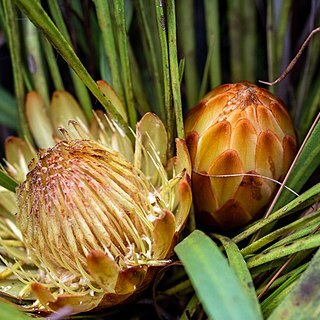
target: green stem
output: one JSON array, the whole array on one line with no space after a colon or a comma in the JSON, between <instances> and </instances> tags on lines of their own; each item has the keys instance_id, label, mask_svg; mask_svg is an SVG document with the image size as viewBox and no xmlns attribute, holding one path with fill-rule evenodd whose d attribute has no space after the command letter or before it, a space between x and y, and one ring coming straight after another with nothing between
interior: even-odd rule
<instances>
[{"instance_id":1,"label":"green stem","mask_svg":"<svg viewBox=\"0 0 320 320\"><path fill-rule=\"evenodd\" d=\"M167 295L173 295L179 293L179 292L192 289L192 285L190 279L183 281L172 287L164 291L163 293Z\"/></svg>"},{"instance_id":2,"label":"green stem","mask_svg":"<svg viewBox=\"0 0 320 320\"><path fill-rule=\"evenodd\" d=\"M144 32L145 37L144 48L151 73L151 76L153 80L153 84L155 88L155 96L156 100L154 104L155 105L154 110L158 111L159 115L163 122L166 122L166 115L164 102L163 95L163 90L161 78L161 63L159 63L156 52L156 46L154 37L153 39L152 31L148 23L146 6L146 2L143 0L137 0L138 8L138 12L141 22L141 28Z\"/></svg>"},{"instance_id":3,"label":"green stem","mask_svg":"<svg viewBox=\"0 0 320 320\"><path fill-rule=\"evenodd\" d=\"M33 80L33 84L35 89L39 94L42 98L47 108L49 108L50 101L49 92L47 84L48 82L45 75L44 69L44 65L42 56L41 47L38 29L33 25L29 19L25 19L23 24L24 28L23 29L26 41L25 41L27 52L27 56L29 67L29 71Z\"/></svg>"},{"instance_id":4,"label":"green stem","mask_svg":"<svg viewBox=\"0 0 320 320\"><path fill-rule=\"evenodd\" d=\"M277 24L277 31L275 35L276 36L275 49L276 56L275 59L275 64L276 68L275 73L278 74L282 72L281 67L283 55L283 51L284 47L286 34L288 31L288 21L290 10L291 2L293 1L289 0L283 0L281 5L278 23Z\"/></svg>"},{"instance_id":5,"label":"green stem","mask_svg":"<svg viewBox=\"0 0 320 320\"><path fill-rule=\"evenodd\" d=\"M94 0L99 26L101 30L103 43L106 55L108 60L111 73L112 82L112 86L115 91L123 103L125 102L124 98L124 94L123 87L121 81L118 62L118 53L116 47L113 29L112 26L112 21L110 11L110 2L103 0Z\"/></svg>"},{"instance_id":6,"label":"green stem","mask_svg":"<svg viewBox=\"0 0 320 320\"><path fill-rule=\"evenodd\" d=\"M248 268L253 268L258 266L286 256L294 254L294 253L309 249L315 248L320 246L320 234L313 234L301 239L297 240L292 243L288 243L282 246L272 249L264 251L260 254L255 255L247 260L247 264Z\"/></svg>"},{"instance_id":7,"label":"green stem","mask_svg":"<svg viewBox=\"0 0 320 320\"><path fill-rule=\"evenodd\" d=\"M85 83L80 80L82 80L78 73L74 70L70 70L70 72L74 87L77 98L84 111L86 117L89 121L93 118L92 109L92 105L90 97ZM49 0L48 4L50 11L55 22L59 29L59 33L64 37L64 41L68 42L68 48L71 44L71 40L66 26L61 13L59 5L57 0ZM18 2L26 4L26 0L21 0L16 2ZM63 56L60 51L56 48L59 53ZM55 46L49 38L48 40ZM68 63L70 68L74 68ZM29 2L36 1L33 0Z\"/></svg>"},{"instance_id":8,"label":"green stem","mask_svg":"<svg viewBox=\"0 0 320 320\"><path fill-rule=\"evenodd\" d=\"M44 10L36 0L15 0L15 2L18 6L29 18L44 34L61 55L63 58L76 73L83 82L111 115L123 128L131 137L131 135L125 122L112 103L111 100L102 93L95 82L91 77L65 38L57 28Z\"/></svg>"},{"instance_id":9,"label":"green stem","mask_svg":"<svg viewBox=\"0 0 320 320\"><path fill-rule=\"evenodd\" d=\"M273 293L265 300L261 303L261 309L266 320L268 317L272 312L291 291L295 286L297 281L297 279L293 280L289 279L284 283Z\"/></svg>"},{"instance_id":10,"label":"green stem","mask_svg":"<svg viewBox=\"0 0 320 320\"><path fill-rule=\"evenodd\" d=\"M247 5L247 1L243 0L236 1L230 0L228 2L228 18L230 42L230 53L231 75L233 82L247 80L255 82L255 63L256 51L255 45L256 41L255 30L255 9L253 5Z\"/></svg>"},{"instance_id":11,"label":"green stem","mask_svg":"<svg viewBox=\"0 0 320 320\"><path fill-rule=\"evenodd\" d=\"M184 128L182 112L182 104L180 90L179 71L177 50L176 29L176 24L175 7L174 0L168 0L167 5L168 32L169 54L171 82L172 91L174 107L175 114L176 124L177 137L183 139L184 137Z\"/></svg>"},{"instance_id":12,"label":"green stem","mask_svg":"<svg viewBox=\"0 0 320 320\"><path fill-rule=\"evenodd\" d=\"M242 37L241 36L242 31L241 24L241 5L240 1L228 0L228 18L230 50L230 55L231 77L232 81L235 82L244 80L242 72L241 49L241 41Z\"/></svg>"},{"instance_id":13,"label":"green stem","mask_svg":"<svg viewBox=\"0 0 320 320\"><path fill-rule=\"evenodd\" d=\"M290 232L302 226L306 227L310 225L314 225L314 224L319 222L320 218L319 216L320 214L320 210L312 214L308 215L285 226L275 231L270 233L263 237L255 241L240 251L242 252L243 256L246 256L255 252L259 249L274 241L280 237L286 235Z\"/></svg>"},{"instance_id":14,"label":"green stem","mask_svg":"<svg viewBox=\"0 0 320 320\"><path fill-rule=\"evenodd\" d=\"M51 45L48 40L42 37L41 39L42 45L46 58L47 63L48 65L52 80L53 80L54 86L56 90L63 90L64 88L63 82L60 73L57 63L54 51Z\"/></svg>"},{"instance_id":15,"label":"green stem","mask_svg":"<svg viewBox=\"0 0 320 320\"><path fill-rule=\"evenodd\" d=\"M215 87L221 84L221 72L220 37L219 12L219 5L218 0L204 0L205 9L205 13L207 40L207 48L212 48L212 56L209 63L209 73L211 88ZM208 51L208 57L209 55L209 49Z\"/></svg>"},{"instance_id":16,"label":"green stem","mask_svg":"<svg viewBox=\"0 0 320 320\"><path fill-rule=\"evenodd\" d=\"M21 42L19 34L18 23L18 19L14 4L11 0L2 0L4 9L7 28L7 33L11 59L13 71L14 83L15 95L17 100L18 108L18 112L20 128L20 135L30 141L32 141L26 120L24 110L25 89L24 86L23 75L21 71L22 64L21 51Z\"/></svg>"},{"instance_id":17,"label":"green stem","mask_svg":"<svg viewBox=\"0 0 320 320\"><path fill-rule=\"evenodd\" d=\"M158 30L158 34L160 42L161 49L162 67L163 78L164 96L164 101L166 116L166 125L168 136L168 159L173 155L173 139L174 123L173 114L171 110L171 95L169 65L168 48L166 32L166 23L162 3L162 1L154 0L156 10L156 14Z\"/></svg>"},{"instance_id":18,"label":"green stem","mask_svg":"<svg viewBox=\"0 0 320 320\"><path fill-rule=\"evenodd\" d=\"M141 70L140 70L130 43L129 44L129 54L131 69L132 75L133 89L134 93L137 103L137 111L142 115L146 113L151 111L148 101L145 88L141 78Z\"/></svg>"},{"instance_id":19,"label":"green stem","mask_svg":"<svg viewBox=\"0 0 320 320\"><path fill-rule=\"evenodd\" d=\"M193 295L191 299L189 301L183 313L180 318L180 320L188 320L192 318L192 317L195 313L196 312L200 302L196 295Z\"/></svg>"},{"instance_id":20,"label":"green stem","mask_svg":"<svg viewBox=\"0 0 320 320\"><path fill-rule=\"evenodd\" d=\"M298 275L299 275L304 271L305 271L310 264L310 262L307 262L293 270L281 276L274 281L269 288L270 289L277 287L282 284L286 281L293 276ZM270 280L269 278L262 283L256 291L257 295L258 295L263 291L265 286L267 285Z\"/></svg>"},{"instance_id":21,"label":"green stem","mask_svg":"<svg viewBox=\"0 0 320 320\"><path fill-rule=\"evenodd\" d=\"M15 181L4 172L1 169L0 171L0 185L10 191L15 192L15 190L18 185L19 184Z\"/></svg>"},{"instance_id":22,"label":"green stem","mask_svg":"<svg viewBox=\"0 0 320 320\"><path fill-rule=\"evenodd\" d=\"M194 26L194 0L178 0L177 3L178 36L181 53L185 58L185 69L184 76L185 84L186 90L185 88L188 109L194 106L197 102L198 97L199 93L199 76L197 68L196 59L195 52L196 54L196 44L195 40L196 38Z\"/></svg>"},{"instance_id":23,"label":"green stem","mask_svg":"<svg viewBox=\"0 0 320 320\"><path fill-rule=\"evenodd\" d=\"M124 0L118 1L114 1L114 11L115 19L117 27L117 35L120 60L124 85L124 89L127 109L128 114L129 122L132 128L135 128L137 121L137 116L135 108L131 71L129 58L128 47L128 39L126 29L124 7Z\"/></svg>"},{"instance_id":24,"label":"green stem","mask_svg":"<svg viewBox=\"0 0 320 320\"><path fill-rule=\"evenodd\" d=\"M268 79L271 83L274 80L275 76L275 64L274 60L275 56L274 43L274 34L273 13L273 6L272 1L268 1L267 6L267 50L268 70ZM271 88L267 88L274 93L274 90L275 91L273 86L269 87Z\"/></svg>"},{"instance_id":25,"label":"green stem","mask_svg":"<svg viewBox=\"0 0 320 320\"><path fill-rule=\"evenodd\" d=\"M214 49L214 45L212 42L209 47L204 70L201 83L199 95L199 100L202 99L206 92L208 87L208 79L211 62L213 55Z\"/></svg>"},{"instance_id":26,"label":"green stem","mask_svg":"<svg viewBox=\"0 0 320 320\"><path fill-rule=\"evenodd\" d=\"M269 217L261 219L260 221L255 223L251 226L246 229L241 233L232 239L236 244L253 234L257 232L262 228L270 223L290 214L297 211L307 207L316 202L319 197L320 189L320 183L317 184L304 193L298 197L293 200L282 208L281 208L270 215Z\"/></svg>"},{"instance_id":27,"label":"green stem","mask_svg":"<svg viewBox=\"0 0 320 320\"><path fill-rule=\"evenodd\" d=\"M254 5L248 5L248 2L246 0L242 0L242 21L243 31L240 39L241 47L242 63L242 67L243 79L254 82L256 82L256 65L257 49L256 45L257 41L256 39L257 35L256 28L256 9Z\"/></svg>"}]
</instances>

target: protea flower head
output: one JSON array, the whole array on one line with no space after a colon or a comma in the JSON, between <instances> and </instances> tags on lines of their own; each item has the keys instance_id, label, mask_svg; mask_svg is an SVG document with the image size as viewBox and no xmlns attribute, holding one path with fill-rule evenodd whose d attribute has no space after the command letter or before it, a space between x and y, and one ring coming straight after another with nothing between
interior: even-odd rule
<instances>
[{"instance_id":1,"label":"protea flower head","mask_svg":"<svg viewBox=\"0 0 320 320\"><path fill-rule=\"evenodd\" d=\"M0 256L2 263L0 277L0 290L4 296L24 301L23 310L54 312L67 304L71 309L71 314L114 305L124 302L147 286L158 268L170 262L173 247L186 220L191 204L191 190L190 183L191 165L187 148L183 140L176 139L177 156L170 160L166 171L166 132L161 120L149 112L138 122L136 130L135 152L128 152L124 155L110 146L123 147L123 131L105 115L98 115L90 126L78 117L70 116L72 130L60 129L60 135L54 131L39 139L48 140L51 146L44 146L35 154L29 144L17 138L11 138L7 143L7 170L21 182L17 189L17 208L14 201L15 194L3 189L0 193L0 199L4 211L0 217ZM71 96L64 92L57 92L68 100ZM30 99L38 100L39 96L33 93ZM33 157L30 163L26 174L26 162Z\"/></svg>"},{"instance_id":2,"label":"protea flower head","mask_svg":"<svg viewBox=\"0 0 320 320\"><path fill-rule=\"evenodd\" d=\"M185 122L186 130L186 138L189 149L193 167L192 184L194 199L198 220L205 229L217 228L227 230L234 229L245 225L265 209L270 201L277 187L276 182L283 179L296 153L296 138L292 123L283 103L276 97L266 90L248 82L221 85L207 94L188 114Z\"/></svg>"}]
</instances>

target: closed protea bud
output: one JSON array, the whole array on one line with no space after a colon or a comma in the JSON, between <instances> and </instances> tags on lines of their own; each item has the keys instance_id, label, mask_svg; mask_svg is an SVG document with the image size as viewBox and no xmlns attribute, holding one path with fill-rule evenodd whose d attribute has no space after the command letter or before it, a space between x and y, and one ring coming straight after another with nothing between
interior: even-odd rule
<instances>
[{"instance_id":1,"label":"closed protea bud","mask_svg":"<svg viewBox=\"0 0 320 320\"><path fill-rule=\"evenodd\" d=\"M234 229L245 225L262 211L269 203L276 189L277 185L274 180L281 181L284 177L296 153L296 139L292 123L283 103L268 91L248 82L221 85L207 94L194 109L189 112L185 122L187 142L191 156L193 166L192 183L195 205L198 221L206 228L212 228L216 227L226 230Z\"/></svg>"}]
</instances>

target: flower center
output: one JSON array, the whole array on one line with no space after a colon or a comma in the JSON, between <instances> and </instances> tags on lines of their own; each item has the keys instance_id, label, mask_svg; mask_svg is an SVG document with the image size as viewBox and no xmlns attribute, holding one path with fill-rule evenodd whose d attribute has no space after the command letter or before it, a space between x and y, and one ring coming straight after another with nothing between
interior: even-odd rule
<instances>
[{"instance_id":1,"label":"flower center","mask_svg":"<svg viewBox=\"0 0 320 320\"><path fill-rule=\"evenodd\" d=\"M87 262L86 258L91 251L96 250L102 251L112 258L122 266L128 258L134 259L134 253L147 256L150 250L151 236L154 229L150 217L157 215L148 199L151 189L145 177L135 169L133 165L120 157L117 153L89 140L72 140L68 142L60 142L54 147L39 153L39 159L27 176L26 180L18 187L18 200L19 212L17 221L22 233L26 247L28 248L31 256L37 260L40 266L57 277L68 272L76 276L87 277Z\"/></svg>"}]
</instances>

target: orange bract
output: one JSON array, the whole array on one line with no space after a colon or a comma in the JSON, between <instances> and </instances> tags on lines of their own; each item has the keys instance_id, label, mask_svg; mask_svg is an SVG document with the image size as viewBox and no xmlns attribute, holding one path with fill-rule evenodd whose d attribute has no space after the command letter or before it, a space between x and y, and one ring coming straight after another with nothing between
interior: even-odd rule
<instances>
[{"instance_id":1,"label":"orange bract","mask_svg":"<svg viewBox=\"0 0 320 320\"><path fill-rule=\"evenodd\" d=\"M246 224L261 212L270 201L277 187L276 183L270 180L282 181L295 155L297 143L291 119L282 102L268 91L248 82L243 83L229 84L222 85L209 92L188 114L185 122L187 142L191 156L193 167L192 182L195 206L198 220L205 228L210 229L216 227L226 230L238 228Z\"/></svg>"}]
</instances>

